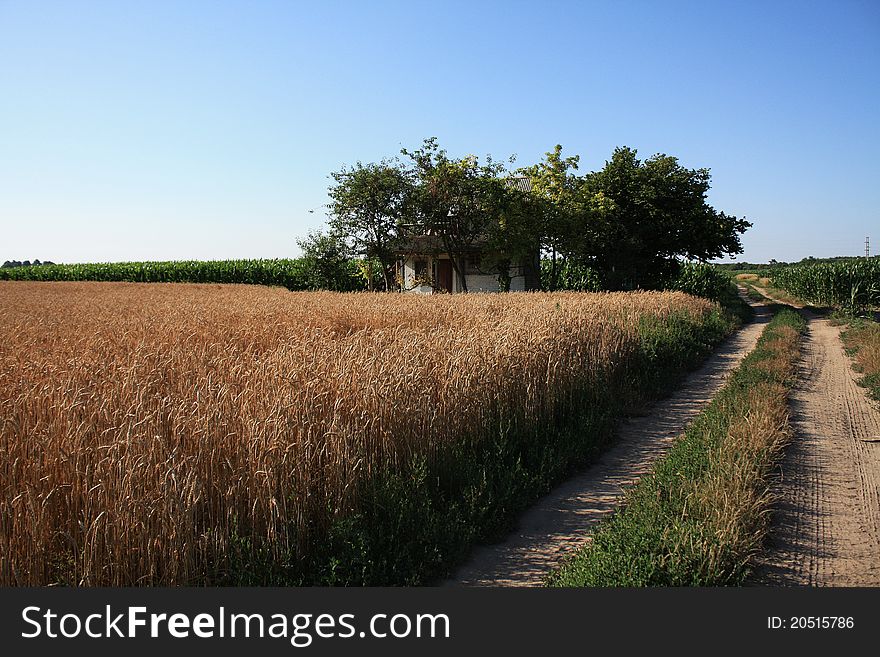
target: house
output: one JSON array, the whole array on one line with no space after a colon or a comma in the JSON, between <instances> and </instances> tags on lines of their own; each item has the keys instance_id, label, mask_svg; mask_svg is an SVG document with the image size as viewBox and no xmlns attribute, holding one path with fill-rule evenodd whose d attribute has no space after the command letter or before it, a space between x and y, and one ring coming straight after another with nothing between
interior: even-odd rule
<instances>
[{"instance_id":1,"label":"house","mask_svg":"<svg viewBox=\"0 0 880 657\"><path fill-rule=\"evenodd\" d=\"M441 293L455 293L464 291L450 255L444 251L442 237L435 235L410 235L397 249L397 280L403 291L422 294ZM476 242L465 256L458 260L459 270L463 272L468 292L496 292L501 290L502 265L497 264L502 255L489 251L484 244ZM509 264L507 270L509 278L509 291L535 290L540 288L537 272L540 265L537 252L533 258Z\"/></svg>"},{"instance_id":2,"label":"house","mask_svg":"<svg viewBox=\"0 0 880 657\"><path fill-rule=\"evenodd\" d=\"M519 261L511 261L501 253L490 250L486 239L476 239L455 262L445 248L442 232L420 229L417 225L407 224L401 227L401 238L396 246L398 283L404 292L427 294L438 293L456 293L464 290L454 264L458 264L458 271L463 272L467 292L496 292L502 290L502 280L509 276L509 291L522 291L540 289L540 259L538 251ZM513 177L508 179L508 185L523 192L531 191L531 181L526 177ZM502 276L504 265L499 263L507 263L506 276Z\"/></svg>"}]
</instances>

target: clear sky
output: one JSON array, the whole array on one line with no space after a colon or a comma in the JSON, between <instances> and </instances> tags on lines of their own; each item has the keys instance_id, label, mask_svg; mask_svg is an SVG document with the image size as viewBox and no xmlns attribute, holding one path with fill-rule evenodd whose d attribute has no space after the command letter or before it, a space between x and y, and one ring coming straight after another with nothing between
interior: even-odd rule
<instances>
[{"instance_id":1,"label":"clear sky","mask_svg":"<svg viewBox=\"0 0 880 657\"><path fill-rule=\"evenodd\" d=\"M323 224L329 173L345 163L377 160L436 135L451 155L517 155L517 166L533 163L559 142L567 154L581 154L581 171L600 169L616 145L629 145L645 157L661 152L677 156L686 167L711 167L714 182L709 201L717 208L753 220L741 259L760 261L863 254L865 235L872 237L872 254L880 248L880 1L788 2L545 1L393 2L145 1L66 2L0 0L0 259L46 259L62 262L297 256L295 240Z\"/></svg>"}]
</instances>

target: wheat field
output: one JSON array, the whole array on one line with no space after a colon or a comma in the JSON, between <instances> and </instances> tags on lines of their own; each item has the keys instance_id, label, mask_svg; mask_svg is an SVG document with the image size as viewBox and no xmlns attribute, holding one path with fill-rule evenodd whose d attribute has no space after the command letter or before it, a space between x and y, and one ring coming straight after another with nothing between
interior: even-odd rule
<instances>
[{"instance_id":1,"label":"wheat field","mask_svg":"<svg viewBox=\"0 0 880 657\"><path fill-rule=\"evenodd\" d=\"M303 292L243 285L0 282L0 585L173 585L210 582L236 540L255 536L276 555L302 553L320 537L334 517L357 508L359 483L418 454L429 460L453 442L497 434L500 417L509 426L540 423L579 401L573 390L611 385L639 345L638 322L685 314L697 323L718 307L682 293L539 293L439 296Z\"/></svg>"}]
</instances>

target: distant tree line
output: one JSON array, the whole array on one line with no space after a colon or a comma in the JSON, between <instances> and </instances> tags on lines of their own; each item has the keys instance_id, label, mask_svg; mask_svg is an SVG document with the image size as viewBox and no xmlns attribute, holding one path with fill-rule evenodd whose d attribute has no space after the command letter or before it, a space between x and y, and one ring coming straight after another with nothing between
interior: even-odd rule
<instances>
[{"instance_id":1,"label":"distant tree line","mask_svg":"<svg viewBox=\"0 0 880 657\"><path fill-rule=\"evenodd\" d=\"M817 264L843 262L865 260L865 256L837 256L825 258L817 258L813 256L808 256L798 261L779 261L775 259L770 259L768 263L753 263L745 262L723 263L715 265L723 269L733 271L751 271L768 270L794 266L808 266Z\"/></svg>"},{"instance_id":2,"label":"distant tree line","mask_svg":"<svg viewBox=\"0 0 880 657\"><path fill-rule=\"evenodd\" d=\"M451 158L432 137L415 150L403 149L398 157L367 164L359 162L332 173L327 229L313 233L299 243L307 260L325 269L327 287L332 288L335 272L344 272L344 263L354 257L361 257L372 285L385 290L395 289L395 247L406 230L438 235L464 290L467 284L458 263L478 240L501 260L509 260L540 252L545 258L540 274L542 288L550 290L581 286L620 290L661 287L679 272L682 260L703 262L743 252L740 237L751 225L747 220L716 210L706 201L710 183L709 168L687 169L675 157L659 154L642 161L633 148L616 148L602 170L577 175L579 156L564 157L559 144L538 163L512 170L489 156L482 162L476 157ZM530 186L510 185L512 176L528 179Z\"/></svg>"},{"instance_id":3,"label":"distant tree line","mask_svg":"<svg viewBox=\"0 0 880 657\"><path fill-rule=\"evenodd\" d=\"M13 261L6 260L0 267L4 268L23 267L46 265L51 265L56 264L50 261L41 261L38 259L36 259L32 262L28 260L23 261L11 260Z\"/></svg>"}]
</instances>

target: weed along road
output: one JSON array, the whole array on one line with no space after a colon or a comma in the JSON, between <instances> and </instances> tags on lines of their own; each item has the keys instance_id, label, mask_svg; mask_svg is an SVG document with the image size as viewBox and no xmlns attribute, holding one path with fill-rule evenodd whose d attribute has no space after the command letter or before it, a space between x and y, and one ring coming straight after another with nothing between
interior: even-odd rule
<instances>
[{"instance_id":1,"label":"weed along road","mask_svg":"<svg viewBox=\"0 0 880 657\"><path fill-rule=\"evenodd\" d=\"M758 573L758 582L775 585L843 586L880 586L880 410L859 385L840 341L840 329L825 319L804 310L809 326L799 366L799 379L791 398L791 421L796 435L787 449L774 493L778 500L770 536L772 549Z\"/></svg>"},{"instance_id":2,"label":"weed along road","mask_svg":"<svg viewBox=\"0 0 880 657\"><path fill-rule=\"evenodd\" d=\"M541 586L549 573L567 555L572 553L588 541L591 528L615 509L621 500L624 489L643 476L722 387L728 375L753 348L772 313L764 305L756 305L755 319L732 336L669 397L653 404L644 415L628 419L620 426L616 443L591 467L558 486L529 509L520 517L517 528L501 543L476 548L471 557L444 585L457 586Z\"/></svg>"}]
</instances>

